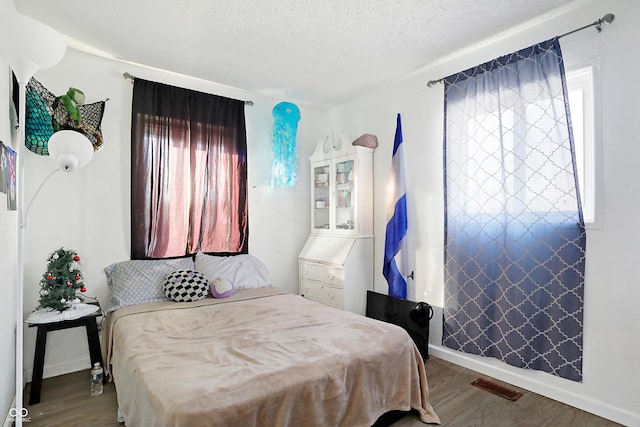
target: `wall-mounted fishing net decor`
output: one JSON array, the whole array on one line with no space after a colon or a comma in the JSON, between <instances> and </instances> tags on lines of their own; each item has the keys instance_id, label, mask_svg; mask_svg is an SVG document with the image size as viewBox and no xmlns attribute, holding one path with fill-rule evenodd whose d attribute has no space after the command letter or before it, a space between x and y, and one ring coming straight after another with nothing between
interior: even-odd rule
<instances>
[{"instance_id":1,"label":"wall-mounted fishing net decor","mask_svg":"<svg viewBox=\"0 0 640 427\"><path fill-rule=\"evenodd\" d=\"M26 88L26 110L25 145L32 152L42 155L48 155L48 140L57 130L73 130L83 133L91 142L95 152L103 146L103 139L101 129L101 124L106 101L101 101L84 105L84 94L77 89L71 88L65 95L57 96L51 92L35 79L31 78ZM18 111L18 92L17 85L14 79L14 102Z\"/></svg>"},{"instance_id":2,"label":"wall-mounted fishing net decor","mask_svg":"<svg viewBox=\"0 0 640 427\"><path fill-rule=\"evenodd\" d=\"M294 187L297 182L297 158L296 143L297 125L300 119L300 114L299 109L295 104L286 102L281 102L273 108L274 123L272 148L273 156L271 176L271 185L277 187Z\"/></svg>"}]
</instances>

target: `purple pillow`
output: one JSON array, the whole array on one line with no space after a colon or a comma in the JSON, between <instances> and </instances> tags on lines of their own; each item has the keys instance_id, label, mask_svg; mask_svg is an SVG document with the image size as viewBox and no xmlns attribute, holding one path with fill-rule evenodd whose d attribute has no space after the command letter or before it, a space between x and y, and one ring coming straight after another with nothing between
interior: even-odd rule
<instances>
[{"instance_id":1,"label":"purple pillow","mask_svg":"<svg viewBox=\"0 0 640 427\"><path fill-rule=\"evenodd\" d=\"M234 288L233 284L229 281L223 278L217 278L211 282L210 287L211 293L213 297L218 298L225 298L231 296L234 292Z\"/></svg>"}]
</instances>

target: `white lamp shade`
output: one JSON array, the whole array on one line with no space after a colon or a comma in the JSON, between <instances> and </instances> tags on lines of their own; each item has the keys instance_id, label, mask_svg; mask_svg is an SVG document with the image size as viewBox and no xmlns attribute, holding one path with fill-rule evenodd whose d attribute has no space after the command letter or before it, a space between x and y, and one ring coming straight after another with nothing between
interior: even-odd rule
<instances>
[{"instance_id":1,"label":"white lamp shade","mask_svg":"<svg viewBox=\"0 0 640 427\"><path fill-rule=\"evenodd\" d=\"M19 83L26 84L37 70L50 67L59 62L66 50L66 42L62 36L54 30L46 25L29 17L17 13L10 1L1 0L2 5L7 7L3 11L0 18L0 54L11 67Z\"/></svg>"},{"instance_id":2,"label":"white lamp shade","mask_svg":"<svg viewBox=\"0 0 640 427\"><path fill-rule=\"evenodd\" d=\"M83 134L79 132L71 130L61 130L53 134L48 141L48 151L50 155L56 163L59 169L67 172L71 172L88 164L93 156L94 150L91 141Z\"/></svg>"}]
</instances>

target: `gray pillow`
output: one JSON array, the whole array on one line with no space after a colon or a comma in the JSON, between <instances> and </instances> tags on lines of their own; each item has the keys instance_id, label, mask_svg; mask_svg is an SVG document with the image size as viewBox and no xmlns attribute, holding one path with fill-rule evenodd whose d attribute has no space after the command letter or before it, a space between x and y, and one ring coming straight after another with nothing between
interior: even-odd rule
<instances>
[{"instance_id":1,"label":"gray pillow","mask_svg":"<svg viewBox=\"0 0 640 427\"><path fill-rule=\"evenodd\" d=\"M179 269L194 270L194 263L192 257L186 258L154 260L132 260L115 263L105 268L109 291L109 307L107 311L113 311L130 305L161 301L166 301L163 286L166 278L169 273Z\"/></svg>"}]
</instances>

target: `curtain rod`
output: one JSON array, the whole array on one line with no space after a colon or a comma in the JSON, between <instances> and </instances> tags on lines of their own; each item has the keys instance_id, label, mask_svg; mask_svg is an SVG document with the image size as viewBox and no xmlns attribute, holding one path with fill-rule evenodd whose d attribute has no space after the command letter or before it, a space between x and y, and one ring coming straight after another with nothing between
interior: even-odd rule
<instances>
[{"instance_id":1,"label":"curtain rod","mask_svg":"<svg viewBox=\"0 0 640 427\"><path fill-rule=\"evenodd\" d=\"M596 30L597 30L599 34L602 30L603 24L610 24L615 20L615 15L611 13L607 13L601 18L589 24L560 35L556 37L559 39L579 31L595 26ZM436 80L431 80L427 82L427 87L432 87L437 84L443 82L445 78L441 78Z\"/></svg>"},{"instance_id":2,"label":"curtain rod","mask_svg":"<svg viewBox=\"0 0 640 427\"><path fill-rule=\"evenodd\" d=\"M136 77L127 72L124 72L123 75L124 79L129 80L133 83L136 78ZM253 106L254 104L254 102L250 100L243 100L244 104L248 106Z\"/></svg>"}]
</instances>

